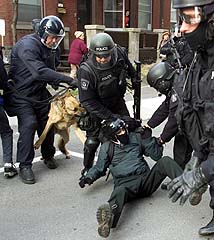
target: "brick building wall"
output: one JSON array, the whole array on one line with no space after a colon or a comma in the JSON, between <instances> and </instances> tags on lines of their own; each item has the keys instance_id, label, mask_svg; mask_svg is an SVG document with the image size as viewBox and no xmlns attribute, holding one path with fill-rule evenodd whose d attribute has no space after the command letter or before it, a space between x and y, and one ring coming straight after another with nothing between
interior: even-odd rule
<instances>
[{"instance_id":1,"label":"brick building wall","mask_svg":"<svg viewBox=\"0 0 214 240\"><path fill-rule=\"evenodd\" d=\"M43 8L43 16L52 15L56 15L61 18L66 28L66 35L67 33L69 44L74 38L74 33L78 28L78 8L80 1L76 0L63 0L63 6L67 13L58 13L58 0L42 0ZM153 8L152 29L169 29L170 25L170 8L171 0L151 0ZM0 19L5 19L6 23L6 35L4 39L4 46L12 46L12 36L11 25L13 17L13 8L12 1L6 0L0 0ZM91 16L91 20L90 24L103 25L103 0L86 0L91 2L92 8L91 12L87 12ZM130 11L132 27L138 27L138 0L133 0L129 2L130 4ZM27 34L32 33L31 23L24 27L18 23L17 28L17 39ZM0 45L2 43L0 37Z\"/></svg>"}]
</instances>

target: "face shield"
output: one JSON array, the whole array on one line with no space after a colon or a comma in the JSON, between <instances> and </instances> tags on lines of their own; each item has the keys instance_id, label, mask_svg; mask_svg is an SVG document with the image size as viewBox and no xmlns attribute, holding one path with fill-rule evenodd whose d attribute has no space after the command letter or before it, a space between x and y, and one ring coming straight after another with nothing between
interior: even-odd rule
<instances>
[{"instance_id":1,"label":"face shield","mask_svg":"<svg viewBox=\"0 0 214 240\"><path fill-rule=\"evenodd\" d=\"M43 35L41 39L41 42L46 46L49 48L53 49L57 49L57 48L63 39L65 35L65 33L62 29L62 34L58 34L58 35L50 33L49 31L45 30Z\"/></svg>"},{"instance_id":2,"label":"face shield","mask_svg":"<svg viewBox=\"0 0 214 240\"><path fill-rule=\"evenodd\" d=\"M192 7L190 8L184 8L179 10L179 15L181 19L181 21L183 21L188 24L197 24L204 20L202 17L203 16L202 12L202 8L200 7ZM186 13L187 12L189 13Z\"/></svg>"}]
</instances>

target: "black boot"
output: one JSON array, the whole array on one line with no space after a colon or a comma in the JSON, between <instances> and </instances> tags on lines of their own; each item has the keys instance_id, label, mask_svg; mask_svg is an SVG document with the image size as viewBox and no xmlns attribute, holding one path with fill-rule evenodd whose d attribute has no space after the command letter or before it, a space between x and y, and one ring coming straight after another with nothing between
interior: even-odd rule
<instances>
[{"instance_id":1,"label":"black boot","mask_svg":"<svg viewBox=\"0 0 214 240\"><path fill-rule=\"evenodd\" d=\"M20 172L19 173L21 178L24 183L29 184L33 184L35 183L35 179L34 174L31 168L29 167L22 167L24 168L20 168Z\"/></svg>"},{"instance_id":2,"label":"black boot","mask_svg":"<svg viewBox=\"0 0 214 240\"><path fill-rule=\"evenodd\" d=\"M199 233L200 235L205 236L209 235L214 234L214 215L211 220L206 226L199 229Z\"/></svg>"},{"instance_id":3,"label":"black boot","mask_svg":"<svg viewBox=\"0 0 214 240\"><path fill-rule=\"evenodd\" d=\"M57 168L57 164L55 159L53 158L55 157L52 157L44 159L44 162L49 169L56 169Z\"/></svg>"}]
</instances>

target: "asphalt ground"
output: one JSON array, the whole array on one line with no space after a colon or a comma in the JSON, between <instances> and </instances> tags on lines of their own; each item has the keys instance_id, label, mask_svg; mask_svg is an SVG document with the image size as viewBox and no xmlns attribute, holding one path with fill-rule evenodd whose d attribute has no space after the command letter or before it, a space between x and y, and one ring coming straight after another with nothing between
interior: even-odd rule
<instances>
[{"instance_id":1,"label":"asphalt ground","mask_svg":"<svg viewBox=\"0 0 214 240\"><path fill-rule=\"evenodd\" d=\"M107 201L112 190L113 185L111 177L107 182L104 177L100 179L92 185L82 189L78 186L78 181L82 167L83 154L82 153L83 146L71 128L71 140L67 146L71 153L71 159L67 159L58 151L56 157L58 165L58 169L52 170L48 169L40 159L40 151L37 149L33 167L36 178L36 184L32 185L28 185L21 182L19 176L9 179L5 179L2 172L3 168L0 168L0 240L90 240L103 239L97 234L96 210L99 206ZM210 199L208 190L204 195L201 203L197 206L193 207L188 202L182 207L175 203L173 204L167 196L167 191L163 190L159 188L151 197L137 200L127 204L125 207L117 228L112 230L108 239L116 240L200 240L205 239L214 240L214 237L200 237L198 234L198 229L208 223L211 218L212 213L209 207L209 201ZM156 92L152 89L148 87L142 87L142 94L141 115L144 122L148 119L163 99L158 97ZM15 118L10 118L11 125L14 131L14 158L15 160L16 146L18 136L17 129L17 123ZM172 156L172 148L173 140L165 146L164 155ZM133 101L131 95L127 95L127 103L131 111ZM163 126L163 125L153 131L153 135L158 136ZM151 167L155 162L146 157ZM2 160L2 149L0 143L0 159Z\"/></svg>"}]
</instances>

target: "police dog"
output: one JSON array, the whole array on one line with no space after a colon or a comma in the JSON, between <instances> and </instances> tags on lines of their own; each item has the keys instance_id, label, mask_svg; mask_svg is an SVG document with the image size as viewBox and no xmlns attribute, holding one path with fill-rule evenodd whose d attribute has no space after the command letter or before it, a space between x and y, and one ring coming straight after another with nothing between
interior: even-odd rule
<instances>
[{"instance_id":1,"label":"police dog","mask_svg":"<svg viewBox=\"0 0 214 240\"><path fill-rule=\"evenodd\" d=\"M78 136L82 143L84 143L86 139L85 136L79 128L77 124L77 118L84 112L84 108L80 106L80 104L75 97L72 96L69 90L66 91L66 92L60 95L60 94L54 98L51 102L50 110L48 116L49 117L47 122L45 128L40 137L36 142L34 146L35 150L39 148L43 142L48 132L51 128L53 125L54 127L55 133L59 134L60 136L58 143L58 147L60 151L64 154L65 154L66 158L70 158L69 152L67 150L65 146L69 141L70 126L73 126L75 130L76 135Z\"/></svg>"}]
</instances>

